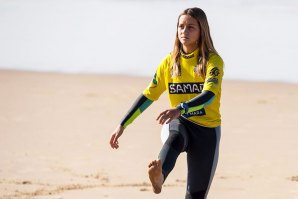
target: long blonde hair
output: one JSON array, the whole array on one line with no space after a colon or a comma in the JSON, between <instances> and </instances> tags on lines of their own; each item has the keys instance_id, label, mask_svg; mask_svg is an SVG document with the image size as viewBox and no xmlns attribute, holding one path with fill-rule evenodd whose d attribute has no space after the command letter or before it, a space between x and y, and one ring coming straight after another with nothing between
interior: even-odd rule
<instances>
[{"instance_id":1,"label":"long blonde hair","mask_svg":"<svg viewBox=\"0 0 298 199\"><path fill-rule=\"evenodd\" d=\"M199 25L199 29L200 33L199 40L197 41L199 50L198 57L198 64L195 71L196 75L201 76L205 79L206 73L206 64L208 60L209 54L209 53L213 53L218 54L213 45L213 42L210 33L207 17L203 10L199 8L195 7L193 8L189 8L185 10L179 15L177 25L176 40L175 38L174 48L172 54L172 62L173 64L171 70L172 73L172 77L177 77L181 75L180 58L182 47L182 45L179 40L178 35L178 30L179 20L182 15L188 15L193 18L197 21Z\"/></svg>"}]
</instances>

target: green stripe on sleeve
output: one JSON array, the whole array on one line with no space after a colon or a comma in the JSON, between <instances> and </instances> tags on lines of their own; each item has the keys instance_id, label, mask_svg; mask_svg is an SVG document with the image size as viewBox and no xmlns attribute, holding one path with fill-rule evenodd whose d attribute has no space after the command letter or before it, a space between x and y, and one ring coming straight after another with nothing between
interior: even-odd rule
<instances>
[{"instance_id":1,"label":"green stripe on sleeve","mask_svg":"<svg viewBox=\"0 0 298 199\"><path fill-rule=\"evenodd\" d=\"M130 124L145 110L153 103L153 101L149 99L147 99L136 109L135 110L135 111L132 115L131 113L129 118L126 118L125 123L123 125L124 129L125 128Z\"/></svg>"}]
</instances>

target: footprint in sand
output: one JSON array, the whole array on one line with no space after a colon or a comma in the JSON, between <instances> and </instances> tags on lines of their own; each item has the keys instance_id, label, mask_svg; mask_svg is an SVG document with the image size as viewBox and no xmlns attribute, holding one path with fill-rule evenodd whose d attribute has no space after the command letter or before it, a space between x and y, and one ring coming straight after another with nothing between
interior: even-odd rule
<instances>
[{"instance_id":1,"label":"footprint in sand","mask_svg":"<svg viewBox=\"0 0 298 199\"><path fill-rule=\"evenodd\" d=\"M93 98L98 97L98 94L96 93L86 93L85 96L88 97Z\"/></svg>"},{"instance_id":2,"label":"footprint in sand","mask_svg":"<svg viewBox=\"0 0 298 199\"><path fill-rule=\"evenodd\" d=\"M298 176L294 176L290 177L291 182L292 181L294 181L298 182Z\"/></svg>"}]
</instances>

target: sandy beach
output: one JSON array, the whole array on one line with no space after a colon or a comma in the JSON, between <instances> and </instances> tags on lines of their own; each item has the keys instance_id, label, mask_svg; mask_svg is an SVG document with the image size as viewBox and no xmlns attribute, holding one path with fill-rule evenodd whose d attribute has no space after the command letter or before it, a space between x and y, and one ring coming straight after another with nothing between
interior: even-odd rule
<instances>
[{"instance_id":1,"label":"sandy beach","mask_svg":"<svg viewBox=\"0 0 298 199\"><path fill-rule=\"evenodd\" d=\"M174 170L168 178L161 194L153 195L147 174L147 166L150 161L156 158L162 144L160 140L160 126L155 120L160 111L170 107L165 94L129 126L120 140L120 149L112 150L109 145L110 135L136 98L148 84L151 78L110 75L88 75L27 72L0 70L0 199L9 199L141 199L184 198L186 174L185 154L181 154ZM209 199L298 199L298 84L274 82L251 82L224 80L221 109L222 115L222 132L219 163L209 194Z\"/></svg>"}]
</instances>

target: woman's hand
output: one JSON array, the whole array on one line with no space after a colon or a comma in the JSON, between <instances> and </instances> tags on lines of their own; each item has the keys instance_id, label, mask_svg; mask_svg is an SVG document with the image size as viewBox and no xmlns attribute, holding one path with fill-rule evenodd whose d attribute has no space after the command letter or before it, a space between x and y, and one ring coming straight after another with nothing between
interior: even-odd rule
<instances>
[{"instance_id":1,"label":"woman's hand","mask_svg":"<svg viewBox=\"0 0 298 199\"><path fill-rule=\"evenodd\" d=\"M161 113L160 114L156 120L161 124L163 125L164 123L168 124L169 123L174 119L178 118L181 114L179 109L175 108L174 109L170 109L166 110Z\"/></svg>"},{"instance_id":2,"label":"woman's hand","mask_svg":"<svg viewBox=\"0 0 298 199\"><path fill-rule=\"evenodd\" d=\"M110 146L114 149L118 149L119 148L119 144L118 140L121 135L123 134L124 129L120 124L114 131L111 136L110 142Z\"/></svg>"}]
</instances>

